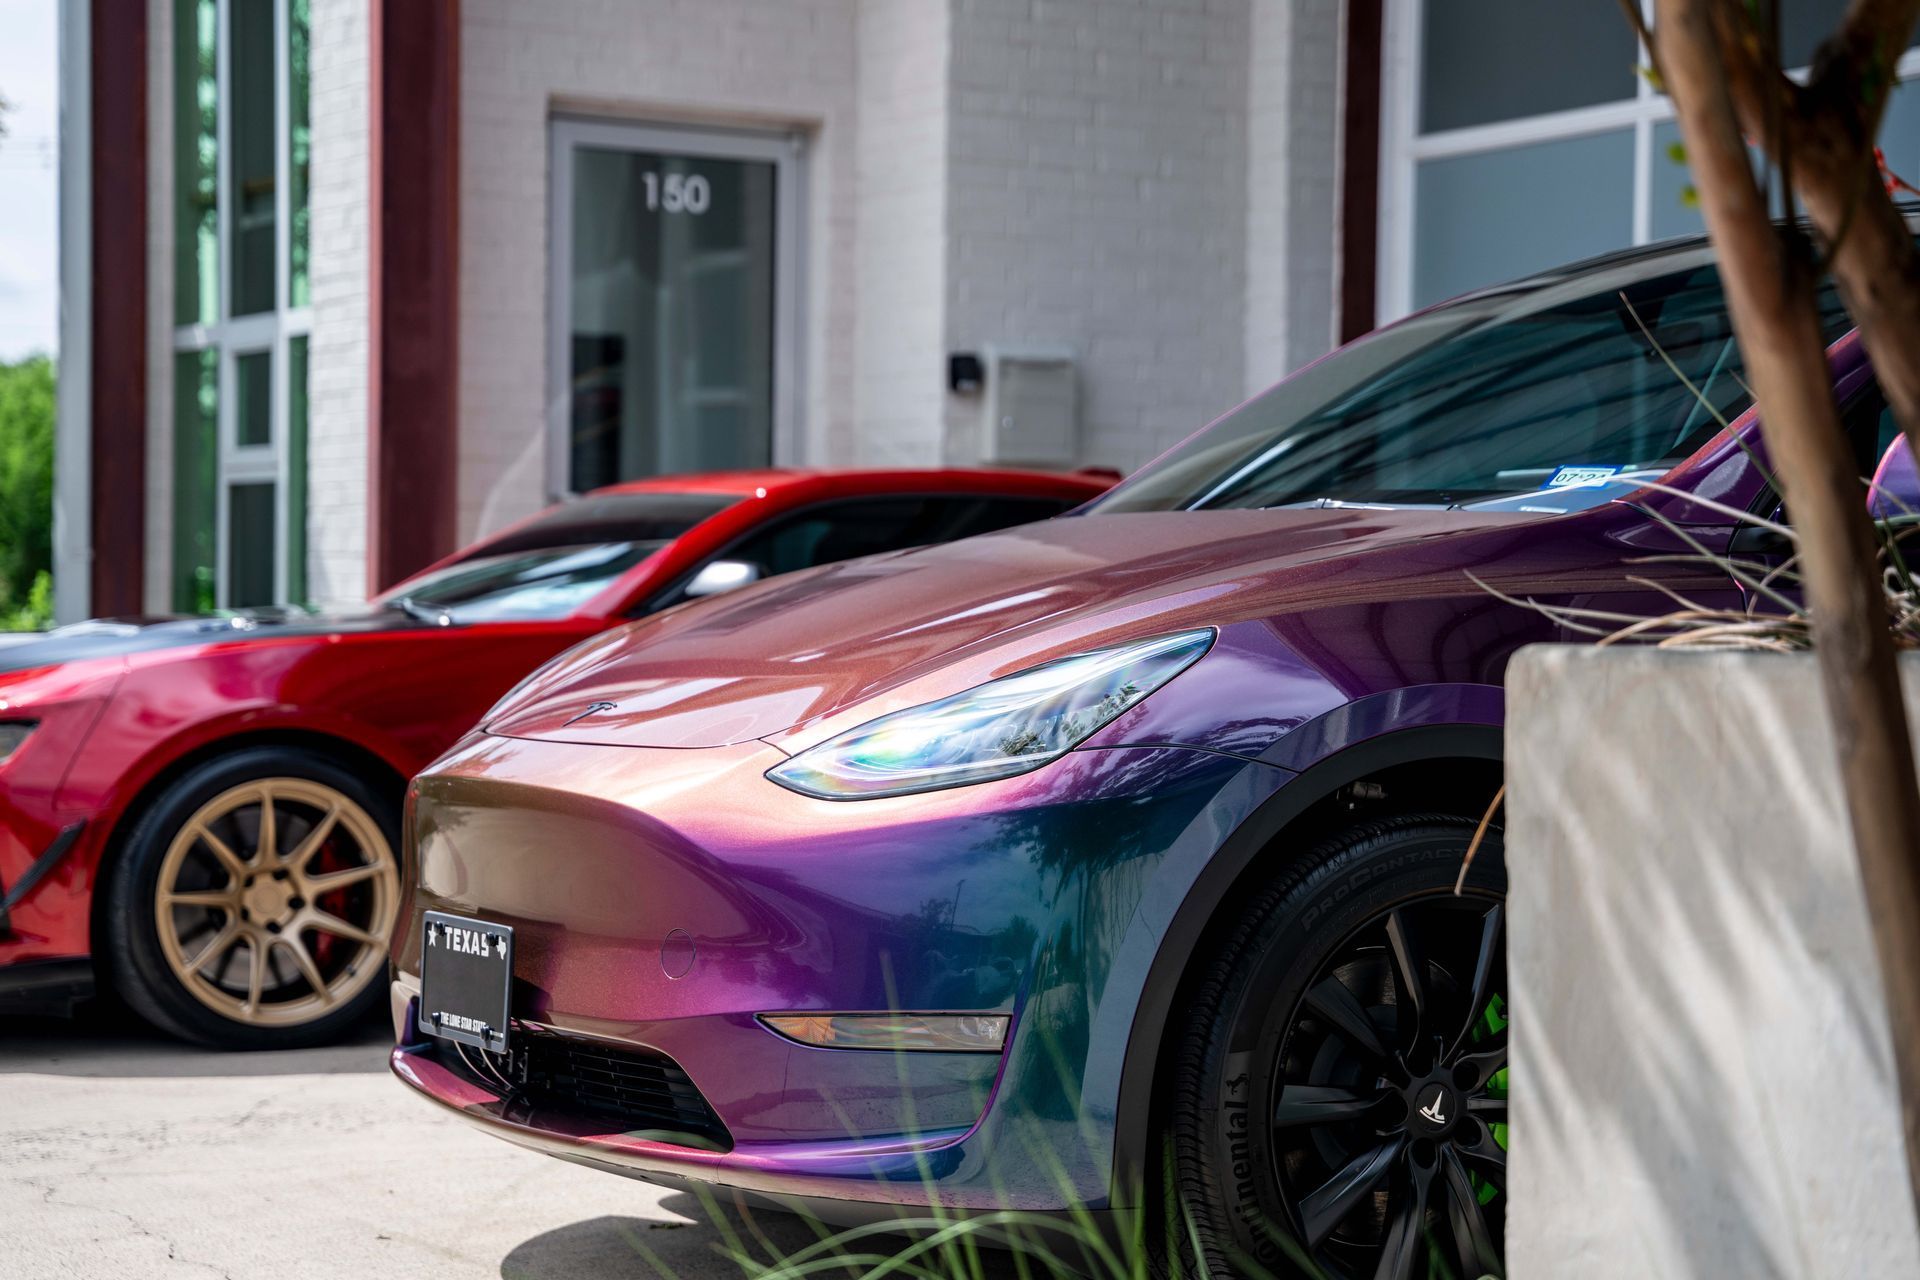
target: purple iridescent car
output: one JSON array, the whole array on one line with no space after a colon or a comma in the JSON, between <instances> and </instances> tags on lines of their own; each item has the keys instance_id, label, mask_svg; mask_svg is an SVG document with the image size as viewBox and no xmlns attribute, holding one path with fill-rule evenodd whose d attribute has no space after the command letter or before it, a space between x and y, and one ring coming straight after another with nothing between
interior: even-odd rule
<instances>
[{"instance_id":1,"label":"purple iridescent car","mask_svg":"<svg viewBox=\"0 0 1920 1280\"><path fill-rule=\"evenodd\" d=\"M395 946L393 1070L411 1086L499 1136L585 1165L800 1204L837 1220L936 1202L950 1209L1127 1209L1170 1176L1193 1226L1168 1235L1225 1274L1248 1257L1280 1270L1296 1248L1340 1276L1478 1275L1496 1268L1505 1209L1507 1011L1498 825L1454 894L1464 851L1501 782L1503 669L1521 644L1581 638L1507 597L1633 615L1668 611L1669 596L1739 606L1743 589L1698 550L1770 557L1732 514L1777 512L1709 249L1698 242L1615 256L1460 299L1354 343L1234 411L1076 514L940 547L851 561L651 617L575 648L531 677L413 786L408 828L411 905ZM1834 372L1865 476L1895 435L1835 299L1825 296Z\"/></svg>"}]
</instances>

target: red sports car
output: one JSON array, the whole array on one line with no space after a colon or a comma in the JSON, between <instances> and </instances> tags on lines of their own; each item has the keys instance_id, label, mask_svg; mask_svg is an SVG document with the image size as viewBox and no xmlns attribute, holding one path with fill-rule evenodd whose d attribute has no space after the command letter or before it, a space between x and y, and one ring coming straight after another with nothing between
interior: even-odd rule
<instances>
[{"instance_id":1,"label":"red sports car","mask_svg":"<svg viewBox=\"0 0 1920 1280\"><path fill-rule=\"evenodd\" d=\"M294 1046L324 1041L382 1001L386 938L400 905L395 857L405 780L446 749L519 679L576 642L627 620L769 576L845 559L945 541L1057 515L1104 491L1108 477L979 470L816 472L778 471L671 477L601 489L479 543L391 589L355 616L316 617L294 612L213 618L87 623L0 645L0 1010L64 1010L105 982L156 1026L197 1041L231 1047Z\"/></svg>"}]
</instances>

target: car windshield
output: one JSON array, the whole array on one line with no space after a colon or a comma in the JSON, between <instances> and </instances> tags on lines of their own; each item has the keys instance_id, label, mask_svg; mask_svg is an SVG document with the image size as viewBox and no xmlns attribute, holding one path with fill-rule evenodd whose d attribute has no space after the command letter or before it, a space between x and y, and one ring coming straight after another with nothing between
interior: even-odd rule
<instances>
[{"instance_id":1,"label":"car windshield","mask_svg":"<svg viewBox=\"0 0 1920 1280\"><path fill-rule=\"evenodd\" d=\"M566 617L629 568L671 543L665 539L551 547L474 557L442 568L413 581L389 603L408 612L463 622Z\"/></svg>"},{"instance_id":2,"label":"car windshield","mask_svg":"<svg viewBox=\"0 0 1920 1280\"><path fill-rule=\"evenodd\" d=\"M1613 263L1571 277L1483 293L1431 311L1369 337L1314 365L1201 432L1093 505L1102 512L1252 508L1333 503L1566 510L1601 499L1617 481L1652 478L1686 458L1747 407L1749 399L1717 272L1702 250L1682 258ZM1823 325L1831 342L1847 325L1831 285L1820 294Z\"/></svg>"},{"instance_id":3,"label":"car windshield","mask_svg":"<svg viewBox=\"0 0 1920 1280\"><path fill-rule=\"evenodd\" d=\"M376 602L377 606L399 609L429 621L468 622L566 617L621 575L699 524L741 500L741 494L645 491L593 494L563 504L468 549L459 559L406 583Z\"/></svg>"}]
</instances>

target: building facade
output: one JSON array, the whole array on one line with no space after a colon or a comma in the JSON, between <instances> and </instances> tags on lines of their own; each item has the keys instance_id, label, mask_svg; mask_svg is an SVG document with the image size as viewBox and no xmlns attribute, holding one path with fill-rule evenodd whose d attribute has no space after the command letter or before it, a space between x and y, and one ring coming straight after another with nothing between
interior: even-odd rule
<instances>
[{"instance_id":1,"label":"building facade","mask_svg":"<svg viewBox=\"0 0 1920 1280\"><path fill-rule=\"evenodd\" d=\"M63 359L56 581L61 618L278 603L346 606L464 542L572 493L632 476L740 466L1010 462L1131 468L1337 342L1441 297L1567 259L1697 230L1668 107L1636 72L1634 43L1613 5L1451 0L63 0ZM1920 100L1895 95L1888 155L1920 159ZM1787 4L1789 38L1811 45L1827 6Z\"/></svg>"}]
</instances>

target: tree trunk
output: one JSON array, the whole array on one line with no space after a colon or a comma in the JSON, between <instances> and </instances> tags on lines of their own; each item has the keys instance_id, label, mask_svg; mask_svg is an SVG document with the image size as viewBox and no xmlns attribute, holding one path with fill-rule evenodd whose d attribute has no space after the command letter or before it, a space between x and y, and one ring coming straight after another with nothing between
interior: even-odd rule
<instances>
[{"instance_id":1,"label":"tree trunk","mask_svg":"<svg viewBox=\"0 0 1920 1280\"><path fill-rule=\"evenodd\" d=\"M1818 49L1807 85L1796 85L1760 56L1767 42L1759 38L1756 13L1736 0L1719 0L1716 13L1721 50L1729 55L1728 84L1744 132L1760 143L1793 187L1831 257L1829 265L1848 310L1874 363L1877 379L1916 456L1920 458L1920 255L1905 221L1886 190L1874 143L1897 75L1898 54L1911 42L1920 0L1853 0L1840 26Z\"/></svg>"},{"instance_id":2,"label":"tree trunk","mask_svg":"<svg viewBox=\"0 0 1920 1280\"><path fill-rule=\"evenodd\" d=\"M1741 53L1723 48L1713 0L1657 0L1656 57L1675 108L1719 264L1735 331L1762 415L1762 428L1797 529L1819 670L1832 721L1854 844L1867 896L1892 1035L1911 1185L1920 1214L1920 798L1878 565L1877 547L1835 402L1814 300L1816 273L1809 249L1795 232L1775 227L1754 176L1728 81Z\"/></svg>"},{"instance_id":3,"label":"tree trunk","mask_svg":"<svg viewBox=\"0 0 1920 1280\"><path fill-rule=\"evenodd\" d=\"M1859 328L1880 385L1916 458L1920 460L1920 259L1903 216L1880 188L1876 169L1867 175L1872 185L1862 191L1857 175L1836 175L1848 179L1829 188L1816 170L1795 184L1811 220L1831 249L1831 268L1850 316Z\"/></svg>"}]
</instances>

